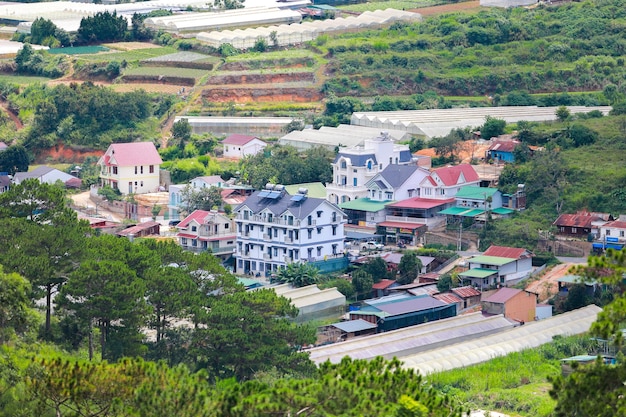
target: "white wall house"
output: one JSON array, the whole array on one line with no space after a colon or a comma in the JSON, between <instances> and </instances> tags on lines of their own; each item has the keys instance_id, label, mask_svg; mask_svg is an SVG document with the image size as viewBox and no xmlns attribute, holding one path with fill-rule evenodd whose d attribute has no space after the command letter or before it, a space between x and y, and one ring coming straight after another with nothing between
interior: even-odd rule
<instances>
[{"instance_id":1,"label":"white wall house","mask_svg":"<svg viewBox=\"0 0 626 417\"><path fill-rule=\"evenodd\" d=\"M483 289L500 285L505 286L509 286L514 285L531 274L532 270L532 255L528 250L521 248L504 247L492 245L483 254L469 259L468 263L470 269L459 274L460 278L465 281L469 281L473 286Z\"/></svg>"},{"instance_id":2,"label":"white wall house","mask_svg":"<svg viewBox=\"0 0 626 417\"><path fill-rule=\"evenodd\" d=\"M315 261L335 257L343 257L344 245L344 213L335 205L323 199L308 197L305 189L294 195L287 194L282 185L268 185L265 189L254 193L240 205L234 209L237 232L236 261L236 272L258 274L268 276L289 263Z\"/></svg>"},{"instance_id":3,"label":"white wall house","mask_svg":"<svg viewBox=\"0 0 626 417\"><path fill-rule=\"evenodd\" d=\"M227 157L240 159L246 156L254 155L262 151L267 145L267 143L254 136L235 134L231 134L222 141L224 157Z\"/></svg>"},{"instance_id":4,"label":"white wall house","mask_svg":"<svg viewBox=\"0 0 626 417\"><path fill-rule=\"evenodd\" d=\"M162 160L152 142L136 142L132 143L121 143L111 144L105 153L98 161L100 168L100 186L109 186L114 189L118 189L123 195L151 193L159 191L159 170Z\"/></svg>"},{"instance_id":5,"label":"white wall house","mask_svg":"<svg viewBox=\"0 0 626 417\"><path fill-rule=\"evenodd\" d=\"M178 232L177 236L179 243L184 249L198 252L210 250L216 256L226 259L232 255L235 248L236 234L234 221L224 214L214 211L195 210L177 225Z\"/></svg>"},{"instance_id":6,"label":"white wall house","mask_svg":"<svg viewBox=\"0 0 626 417\"><path fill-rule=\"evenodd\" d=\"M626 215L620 215L618 220L611 221L604 224L599 227L600 231L598 240L602 242L605 248L612 248L620 250L623 248L626 243ZM595 249L596 244L594 244Z\"/></svg>"},{"instance_id":7,"label":"white wall house","mask_svg":"<svg viewBox=\"0 0 626 417\"><path fill-rule=\"evenodd\" d=\"M479 186L480 182L479 176L470 164L460 164L460 165L438 168L432 171L430 176L426 178L420 183L421 193L421 197L431 199L445 199L454 198L462 186Z\"/></svg>"},{"instance_id":8,"label":"white wall house","mask_svg":"<svg viewBox=\"0 0 626 417\"><path fill-rule=\"evenodd\" d=\"M333 164L333 182L327 185L327 200L336 204L344 203L359 198L367 197L368 193L366 183L391 164L404 165L413 164L411 153L407 145L395 144L392 138L383 131L380 136L373 139L364 140L363 144L350 148L341 150L337 155Z\"/></svg>"}]
</instances>

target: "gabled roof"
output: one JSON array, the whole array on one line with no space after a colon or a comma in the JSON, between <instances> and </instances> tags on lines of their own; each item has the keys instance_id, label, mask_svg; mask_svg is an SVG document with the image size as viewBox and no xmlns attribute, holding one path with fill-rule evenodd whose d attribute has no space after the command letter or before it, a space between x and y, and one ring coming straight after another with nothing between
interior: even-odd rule
<instances>
[{"instance_id":1,"label":"gabled roof","mask_svg":"<svg viewBox=\"0 0 626 417\"><path fill-rule=\"evenodd\" d=\"M600 213L580 212L573 214L563 214L558 217L553 223L556 227L567 227L588 228L592 228L592 222L599 221L607 220L606 214Z\"/></svg>"},{"instance_id":2,"label":"gabled roof","mask_svg":"<svg viewBox=\"0 0 626 417\"><path fill-rule=\"evenodd\" d=\"M416 171L420 169L417 165L401 165L391 164L386 167L379 175L383 177L388 184L395 189L399 187L405 183Z\"/></svg>"},{"instance_id":3,"label":"gabled roof","mask_svg":"<svg viewBox=\"0 0 626 417\"><path fill-rule=\"evenodd\" d=\"M517 145L521 143L520 141L516 140L495 140L491 146L489 147L488 152L494 151L512 153Z\"/></svg>"},{"instance_id":4,"label":"gabled roof","mask_svg":"<svg viewBox=\"0 0 626 417\"><path fill-rule=\"evenodd\" d=\"M135 234L139 233L144 230L148 230L156 226L160 228L160 223L154 221L150 221L148 222L140 223L134 226L132 226L118 232L117 231L117 235L122 236L127 236L131 234Z\"/></svg>"},{"instance_id":5,"label":"gabled roof","mask_svg":"<svg viewBox=\"0 0 626 417\"><path fill-rule=\"evenodd\" d=\"M393 316L416 312L444 306L447 304L428 296L424 296L422 297L416 297L395 303L381 304L374 306L379 310L385 313L389 316Z\"/></svg>"},{"instance_id":6,"label":"gabled roof","mask_svg":"<svg viewBox=\"0 0 626 417\"><path fill-rule=\"evenodd\" d=\"M483 256L491 256L505 258L519 259L523 259L531 257L532 255L529 251L523 248L506 247L502 246L491 245L483 254Z\"/></svg>"},{"instance_id":7,"label":"gabled roof","mask_svg":"<svg viewBox=\"0 0 626 417\"><path fill-rule=\"evenodd\" d=\"M101 164L103 160L105 165L130 166L153 165L158 165L162 164L162 160L153 142L133 142L131 143L119 143L111 144L107 150L104 156L98 163Z\"/></svg>"},{"instance_id":8,"label":"gabled roof","mask_svg":"<svg viewBox=\"0 0 626 417\"><path fill-rule=\"evenodd\" d=\"M481 292L480 292L473 287L471 286L463 286L465 287L460 287L451 289L452 292L458 296L462 298L468 298L477 296L481 296Z\"/></svg>"},{"instance_id":9,"label":"gabled roof","mask_svg":"<svg viewBox=\"0 0 626 417\"><path fill-rule=\"evenodd\" d=\"M482 187L476 186L462 186L459 190L455 196L456 199L468 199L485 200L489 197L493 197L499 190L495 188Z\"/></svg>"},{"instance_id":10,"label":"gabled roof","mask_svg":"<svg viewBox=\"0 0 626 417\"><path fill-rule=\"evenodd\" d=\"M186 228L193 220L200 224L203 224L207 216L213 213L209 211L201 210L196 210L190 214L181 221L177 226L179 228ZM217 214L219 213L214 213Z\"/></svg>"},{"instance_id":11,"label":"gabled roof","mask_svg":"<svg viewBox=\"0 0 626 417\"><path fill-rule=\"evenodd\" d=\"M218 175L213 175L211 176L202 176L194 178L190 181L202 181L210 185L222 183L226 182Z\"/></svg>"},{"instance_id":12,"label":"gabled roof","mask_svg":"<svg viewBox=\"0 0 626 417\"><path fill-rule=\"evenodd\" d=\"M503 287L482 301L501 304L505 303L512 298L524 290L506 287Z\"/></svg>"},{"instance_id":13,"label":"gabled roof","mask_svg":"<svg viewBox=\"0 0 626 417\"><path fill-rule=\"evenodd\" d=\"M300 201L293 201L290 194L284 191L281 192L281 196L277 198L264 198L259 195L263 191L267 192L267 190L257 191L251 195L241 204L234 209L235 213L244 207L248 207L255 215L264 210L269 210L274 216L279 216L288 211L297 219L301 220L305 218L311 213L321 206L334 208L338 211L342 211L337 206L324 199L308 197Z\"/></svg>"},{"instance_id":14,"label":"gabled roof","mask_svg":"<svg viewBox=\"0 0 626 417\"><path fill-rule=\"evenodd\" d=\"M337 163L341 157L349 159L352 166L362 166L360 167L366 166L366 162L370 159L372 160L372 164L377 165L376 155L374 153L362 154L352 154L348 152L344 151L345 152L339 152L336 157L334 163Z\"/></svg>"},{"instance_id":15,"label":"gabled roof","mask_svg":"<svg viewBox=\"0 0 626 417\"><path fill-rule=\"evenodd\" d=\"M615 220L607 223L602 226L604 228L609 228L626 229L626 221Z\"/></svg>"},{"instance_id":16,"label":"gabled roof","mask_svg":"<svg viewBox=\"0 0 626 417\"><path fill-rule=\"evenodd\" d=\"M357 320L352 320L335 323L331 324L331 326L335 327L347 333L349 333L366 330L375 329L377 325L366 321L362 319L355 319Z\"/></svg>"},{"instance_id":17,"label":"gabled roof","mask_svg":"<svg viewBox=\"0 0 626 417\"><path fill-rule=\"evenodd\" d=\"M476 256L468 260L471 263L476 263L488 265L500 266L505 265L509 263L514 262L518 259L514 258L509 258L492 256L484 255L479 255L481 256ZM498 272L495 269L494 272Z\"/></svg>"},{"instance_id":18,"label":"gabled roof","mask_svg":"<svg viewBox=\"0 0 626 417\"><path fill-rule=\"evenodd\" d=\"M432 295L432 297L447 304L453 304L462 302L462 299L452 293L442 293L438 294Z\"/></svg>"},{"instance_id":19,"label":"gabled roof","mask_svg":"<svg viewBox=\"0 0 626 417\"><path fill-rule=\"evenodd\" d=\"M303 183L297 184L285 185L285 189L289 194L293 195L297 194L300 188L306 188L308 191L307 195L310 197L319 198L326 198L326 189L325 185L321 182L314 182L310 183Z\"/></svg>"},{"instance_id":20,"label":"gabled roof","mask_svg":"<svg viewBox=\"0 0 626 417\"><path fill-rule=\"evenodd\" d=\"M455 198L443 199L431 199L416 197L403 200L394 203L388 204L388 207L408 208L419 209L428 209L444 205L453 202Z\"/></svg>"},{"instance_id":21,"label":"gabled roof","mask_svg":"<svg viewBox=\"0 0 626 417\"><path fill-rule=\"evenodd\" d=\"M260 140L258 137L246 135L236 134L231 134L222 141L223 144L236 145L242 146L250 142L255 139L259 139Z\"/></svg>"},{"instance_id":22,"label":"gabled roof","mask_svg":"<svg viewBox=\"0 0 626 417\"><path fill-rule=\"evenodd\" d=\"M451 166L434 169L431 173L431 175L437 175L446 186L451 186L459 184L462 179L464 183L480 181L478 175L471 164L460 164L455 166Z\"/></svg>"}]
</instances>

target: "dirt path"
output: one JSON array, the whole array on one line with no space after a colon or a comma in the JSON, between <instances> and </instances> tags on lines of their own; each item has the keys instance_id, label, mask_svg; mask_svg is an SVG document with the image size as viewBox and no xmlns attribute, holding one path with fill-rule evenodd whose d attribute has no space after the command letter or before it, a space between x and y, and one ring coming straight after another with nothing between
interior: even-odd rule
<instances>
[{"instance_id":1,"label":"dirt path","mask_svg":"<svg viewBox=\"0 0 626 417\"><path fill-rule=\"evenodd\" d=\"M4 101L0 101L0 106L9 117L14 123L16 127L16 130L19 130L23 128L23 125L20 119L10 110L8 106L8 102Z\"/></svg>"},{"instance_id":2,"label":"dirt path","mask_svg":"<svg viewBox=\"0 0 626 417\"><path fill-rule=\"evenodd\" d=\"M544 303L558 293L558 284L557 280L570 273L569 269L577 264L567 262L569 263L560 264L546 270L539 279L530 283L526 288L526 290L539 294L538 303Z\"/></svg>"}]
</instances>

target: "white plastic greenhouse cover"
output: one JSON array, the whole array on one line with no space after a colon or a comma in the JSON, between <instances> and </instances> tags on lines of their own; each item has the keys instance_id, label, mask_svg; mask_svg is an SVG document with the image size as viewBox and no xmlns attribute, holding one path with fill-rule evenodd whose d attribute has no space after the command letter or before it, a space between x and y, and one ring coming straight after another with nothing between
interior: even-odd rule
<instances>
[{"instance_id":1,"label":"white plastic greenhouse cover","mask_svg":"<svg viewBox=\"0 0 626 417\"><path fill-rule=\"evenodd\" d=\"M556 107L518 106L504 106L500 107L486 107L397 111L373 112L356 112L352 114L351 124L369 127L376 127L382 129L393 128L429 138L437 136L444 136L456 128L476 128L484 123L485 117L489 116L504 120L508 123L514 123L521 120L530 121L545 121L556 120ZM611 106L596 106L592 107L576 106L567 106L571 114L586 113L597 109L606 115L611 110Z\"/></svg>"},{"instance_id":2,"label":"white plastic greenhouse cover","mask_svg":"<svg viewBox=\"0 0 626 417\"><path fill-rule=\"evenodd\" d=\"M382 11L367 12L357 16L350 16L346 18L340 18L294 24L287 26L282 24L278 26L275 25L270 28L256 28L261 31L261 35L253 29L245 29L246 37L253 39L252 45L259 36L265 36L268 43L271 42L269 35L272 31L276 31L278 44L282 46L299 43L313 39L321 34L329 34L343 32L353 30L371 28L377 28L382 26L389 22L401 20L406 21L417 21L421 19L421 15L415 13L391 9L387 9ZM202 32L197 34L196 39L214 46L220 43L227 43L219 34L219 32ZM249 44L249 41L242 41L241 44ZM237 45L232 44L235 47L242 47ZM260 19L259 24L263 23Z\"/></svg>"},{"instance_id":3,"label":"white plastic greenhouse cover","mask_svg":"<svg viewBox=\"0 0 626 417\"><path fill-rule=\"evenodd\" d=\"M588 331L591 325L596 319L598 314L602 309L594 305L589 306L543 320L526 324L507 331L476 339L399 358L404 362L404 367L413 369L423 374L427 374L481 363L500 356L530 348L534 348L552 341L553 337L580 334Z\"/></svg>"}]
</instances>

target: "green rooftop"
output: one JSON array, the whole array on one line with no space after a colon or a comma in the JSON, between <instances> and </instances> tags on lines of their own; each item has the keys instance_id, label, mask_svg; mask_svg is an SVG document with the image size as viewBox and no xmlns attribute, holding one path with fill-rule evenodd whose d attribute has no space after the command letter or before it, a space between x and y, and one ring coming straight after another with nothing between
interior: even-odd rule
<instances>
[{"instance_id":1,"label":"green rooftop","mask_svg":"<svg viewBox=\"0 0 626 417\"><path fill-rule=\"evenodd\" d=\"M466 199L483 200L493 196L499 189L493 188L482 187L470 186L465 186L460 188L460 189L455 196L455 199L464 198Z\"/></svg>"},{"instance_id":2,"label":"green rooftop","mask_svg":"<svg viewBox=\"0 0 626 417\"><path fill-rule=\"evenodd\" d=\"M470 263L478 263L488 265L502 266L515 261L517 259L492 256L482 256L477 256L470 259L469 260Z\"/></svg>"},{"instance_id":3,"label":"green rooftop","mask_svg":"<svg viewBox=\"0 0 626 417\"><path fill-rule=\"evenodd\" d=\"M360 198L348 202L342 203L338 206L342 209L347 209L363 211L370 212L377 212L384 209L386 205L396 201L391 200L383 201L374 201L367 198Z\"/></svg>"},{"instance_id":4,"label":"green rooftop","mask_svg":"<svg viewBox=\"0 0 626 417\"><path fill-rule=\"evenodd\" d=\"M314 182L312 183L306 183L287 185L285 186L285 190L291 195L297 194L299 188L304 188L308 189L308 196L314 198L321 198L326 199L326 189L323 183L319 182Z\"/></svg>"},{"instance_id":5,"label":"green rooftop","mask_svg":"<svg viewBox=\"0 0 626 417\"><path fill-rule=\"evenodd\" d=\"M439 212L437 214L453 215L458 216L471 217L475 217L479 215L484 213L484 210L480 209L473 209L465 207L452 207Z\"/></svg>"},{"instance_id":6,"label":"green rooftop","mask_svg":"<svg viewBox=\"0 0 626 417\"><path fill-rule=\"evenodd\" d=\"M501 208L496 208L490 211L493 213L499 215L506 215L510 214L514 212L514 210L506 208L500 207Z\"/></svg>"},{"instance_id":7,"label":"green rooftop","mask_svg":"<svg viewBox=\"0 0 626 417\"><path fill-rule=\"evenodd\" d=\"M468 278L485 278L489 277L498 273L498 271L496 270L481 268L475 268L458 274L460 276Z\"/></svg>"}]
</instances>

